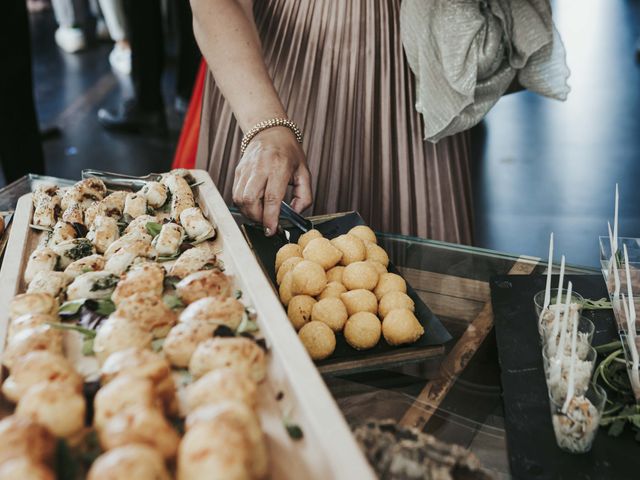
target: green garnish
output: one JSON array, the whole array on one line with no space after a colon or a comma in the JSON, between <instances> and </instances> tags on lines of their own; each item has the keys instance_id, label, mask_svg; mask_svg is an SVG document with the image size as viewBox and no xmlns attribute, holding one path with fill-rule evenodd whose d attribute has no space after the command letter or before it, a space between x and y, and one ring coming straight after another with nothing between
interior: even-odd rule
<instances>
[{"instance_id":1,"label":"green garnish","mask_svg":"<svg viewBox=\"0 0 640 480\"><path fill-rule=\"evenodd\" d=\"M624 430L626 423L633 425L636 429L640 429L640 406L636 405L626 405L620 412L613 416L603 417L599 423L603 426L609 425L608 434L615 437L619 436ZM636 439L638 439L639 431L636 435Z\"/></svg>"},{"instance_id":2,"label":"green garnish","mask_svg":"<svg viewBox=\"0 0 640 480\"><path fill-rule=\"evenodd\" d=\"M111 299L100 299L98 300L94 300L98 303L98 308L94 311L98 314L104 316L108 316L116 310L116 306Z\"/></svg>"},{"instance_id":3,"label":"green garnish","mask_svg":"<svg viewBox=\"0 0 640 480\"><path fill-rule=\"evenodd\" d=\"M303 438L304 434L300 426L286 418L283 421L283 423L285 428L290 437L294 440L299 440Z\"/></svg>"},{"instance_id":4,"label":"green garnish","mask_svg":"<svg viewBox=\"0 0 640 480\"><path fill-rule=\"evenodd\" d=\"M154 339L151 344L152 350L157 353L161 351L163 349L163 345L165 340L165 338L157 338L159 339Z\"/></svg>"},{"instance_id":5,"label":"green garnish","mask_svg":"<svg viewBox=\"0 0 640 480\"><path fill-rule=\"evenodd\" d=\"M89 273L95 271L91 268L87 267L83 267L81 271L83 272L81 273Z\"/></svg>"},{"instance_id":6,"label":"green garnish","mask_svg":"<svg viewBox=\"0 0 640 480\"><path fill-rule=\"evenodd\" d=\"M186 369L179 369L181 370L177 370L178 375L180 384L183 386L189 385L193 380L193 378L190 372Z\"/></svg>"},{"instance_id":7,"label":"green garnish","mask_svg":"<svg viewBox=\"0 0 640 480\"><path fill-rule=\"evenodd\" d=\"M178 277L174 276L165 276L163 284L164 284L164 288L169 288L167 289L175 288L175 286L182 280Z\"/></svg>"},{"instance_id":8,"label":"green garnish","mask_svg":"<svg viewBox=\"0 0 640 480\"><path fill-rule=\"evenodd\" d=\"M155 259L159 262L165 262L174 260L180 256L180 252L176 252L175 254L167 256L159 256Z\"/></svg>"},{"instance_id":9,"label":"green garnish","mask_svg":"<svg viewBox=\"0 0 640 480\"><path fill-rule=\"evenodd\" d=\"M87 301L87 299L77 299L79 300L74 300L63 303L59 308L58 313L61 314L65 314L71 316L78 314L81 308ZM108 316L116 310L115 304L109 299L92 299L91 301L98 305L94 311L99 315L104 316Z\"/></svg>"},{"instance_id":10,"label":"green garnish","mask_svg":"<svg viewBox=\"0 0 640 480\"><path fill-rule=\"evenodd\" d=\"M157 236L160 233L162 226L161 224L154 222L147 222L146 225L146 229L149 234L153 237Z\"/></svg>"},{"instance_id":11,"label":"green garnish","mask_svg":"<svg viewBox=\"0 0 640 480\"><path fill-rule=\"evenodd\" d=\"M94 339L97 333L95 330L93 330L83 327L77 325L73 325L54 322L46 322L46 324L52 327L57 329L71 331L75 331L82 334L85 338L89 338Z\"/></svg>"},{"instance_id":12,"label":"green garnish","mask_svg":"<svg viewBox=\"0 0 640 480\"><path fill-rule=\"evenodd\" d=\"M171 211L172 199L172 193L168 190L167 189L167 194L165 202L158 210L166 213Z\"/></svg>"},{"instance_id":13,"label":"green garnish","mask_svg":"<svg viewBox=\"0 0 640 480\"><path fill-rule=\"evenodd\" d=\"M94 282L93 286L91 287L90 291L106 290L115 288L119 281L119 278L115 275L110 275L103 278L101 278Z\"/></svg>"},{"instance_id":14,"label":"green garnish","mask_svg":"<svg viewBox=\"0 0 640 480\"><path fill-rule=\"evenodd\" d=\"M604 426L609 426L608 434L615 437L621 434L628 423L635 432L635 439L640 442L640 406L636 402L630 383L627 371L627 363L624 357L621 341L616 341L596 347L598 354L606 356L597 367L592 378L593 383L600 383L607 391L607 398L600 424Z\"/></svg>"},{"instance_id":15,"label":"green garnish","mask_svg":"<svg viewBox=\"0 0 640 480\"><path fill-rule=\"evenodd\" d=\"M234 293L236 299L241 299L243 294L242 290L237 289Z\"/></svg>"},{"instance_id":16,"label":"green garnish","mask_svg":"<svg viewBox=\"0 0 640 480\"><path fill-rule=\"evenodd\" d=\"M179 309L184 308L184 304L183 303L179 297L175 295L168 295L170 294L163 296L163 300L165 304L166 305L170 308L176 310L174 309Z\"/></svg>"},{"instance_id":17,"label":"green garnish","mask_svg":"<svg viewBox=\"0 0 640 480\"><path fill-rule=\"evenodd\" d=\"M250 318L246 311L240 324L236 329L236 333L240 334L241 333L248 333L255 332L259 330L259 328L256 322Z\"/></svg>"},{"instance_id":18,"label":"green garnish","mask_svg":"<svg viewBox=\"0 0 640 480\"><path fill-rule=\"evenodd\" d=\"M612 309L612 305L611 301L610 301L605 298L602 298L597 300L585 299L582 304L582 308L585 310L593 310Z\"/></svg>"},{"instance_id":19,"label":"green garnish","mask_svg":"<svg viewBox=\"0 0 640 480\"><path fill-rule=\"evenodd\" d=\"M94 330L89 329L77 325L73 325L51 322L47 322L47 325L57 329L71 331L75 331L83 335L82 354L86 356L90 356L94 355L93 345L97 332Z\"/></svg>"},{"instance_id":20,"label":"green garnish","mask_svg":"<svg viewBox=\"0 0 640 480\"><path fill-rule=\"evenodd\" d=\"M56 446L54 459L56 476L58 478L78 478L79 462L74 457L72 450L64 439L58 439Z\"/></svg>"},{"instance_id":21,"label":"green garnish","mask_svg":"<svg viewBox=\"0 0 640 480\"><path fill-rule=\"evenodd\" d=\"M85 302L85 299L76 300L68 301L62 304L59 308L58 313L61 314L66 314L73 315L77 314L82 306Z\"/></svg>"},{"instance_id":22,"label":"green garnish","mask_svg":"<svg viewBox=\"0 0 640 480\"><path fill-rule=\"evenodd\" d=\"M96 431L91 431L85 438L84 442L85 447L80 454L80 458L83 464L90 466L95 460L102 452L100 446L99 440ZM63 476L58 478L64 478Z\"/></svg>"},{"instance_id":23,"label":"green garnish","mask_svg":"<svg viewBox=\"0 0 640 480\"><path fill-rule=\"evenodd\" d=\"M91 356L95 355L94 348L93 350L94 342L94 338L85 338L83 341L82 350L82 354L85 356Z\"/></svg>"},{"instance_id":24,"label":"green garnish","mask_svg":"<svg viewBox=\"0 0 640 480\"><path fill-rule=\"evenodd\" d=\"M73 260L77 260L81 258L88 256L94 253L93 244L87 239L82 238L74 241L74 246L65 252L65 256Z\"/></svg>"}]
</instances>

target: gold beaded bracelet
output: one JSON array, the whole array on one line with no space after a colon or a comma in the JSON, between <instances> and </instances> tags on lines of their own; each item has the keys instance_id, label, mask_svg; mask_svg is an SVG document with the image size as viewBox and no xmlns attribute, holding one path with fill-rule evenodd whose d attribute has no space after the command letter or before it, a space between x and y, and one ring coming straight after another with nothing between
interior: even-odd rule
<instances>
[{"instance_id":1,"label":"gold beaded bracelet","mask_svg":"<svg viewBox=\"0 0 640 480\"><path fill-rule=\"evenodd\" d=\"M294 135L298 143L302 143L303 139L302 133L296 124L290 120L282 118L273 118L261 122L257 124L245 133L242 139L240 152L242 157L244 154L246 149L252 139L259 133L269 128L281 126L289 128Z\"/></svg>"}]
</instances>

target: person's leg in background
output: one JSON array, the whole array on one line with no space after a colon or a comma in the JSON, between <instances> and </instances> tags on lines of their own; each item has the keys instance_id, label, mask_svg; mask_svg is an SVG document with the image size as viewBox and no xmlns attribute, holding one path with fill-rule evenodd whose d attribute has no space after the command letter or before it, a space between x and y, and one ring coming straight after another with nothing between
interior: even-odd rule
<instances>
[{"instance_id":1,"label":"person's leg in background","mask_svg":"<svg viewBox=\"0 0 640 480\"><path fill-rule=\"evenodd\" d=\"M55 38L56 42L60 48L69 53L75 53L86 48L88 44L87 34L93 28L95 28L95 21L90 13L87 0L52 0L52 5L55 17L58 24L58 28L55 33Z\"/></svg>"},{"instance_id":2,"label":"person's leg in background","mask_svg":"<svg viewBox=\"0 0 640 480\"><path fill-rule=\"evenodd\" d=\"M34 104L31 56L31 42L26 4L25 0L3 0L3 11L0 17L0 64L4 69L0 77L0 159L7 184L28 173L44 173L44 160L38 123Z\"/></svg>"},{"instance_id":3,"label":"person's leg in background","mask_svg":"<svg viewBox=\"0 0 640 480\"><path fill-rule=\"evenodd\" d=\"M98 113L98 118L102 126L110 130L131 133L166 133L166 122L161 87L161 80L164 63L164 45L161 6L159 0L124 0L123 4L129 31L129 39L131 46L131 73L134 89L134 98L123 103L120 108L115 111L100 109Z\"/></svg>"},{"instance_id":4,"label":"person's leg in background","mask_svg":"<svg viewBox=\"0 0 640 480\"><path fill-rule=\"evenodd\" d=\"M183 115L187 110L198 71L201 58L200 50L194 38L191 8L189 2L182 0L175 0L176 22L178 36L178 48L175 109Z\"/></svg>"},{"instance_id":5,"label":"person's leg in background","mask_svg":"<svg viewBox=\"0 0 640 480\"><path fill-rule=\"evenodd\" d=\"M109 61L112 67L115 71L124 75L129 75L131 72L131 49L127 33L127 27L126 16L124 10L123 0L99 0L100 7L111 38L115 43L114 47L109 56Z\"/></svg>"}]
</instances>

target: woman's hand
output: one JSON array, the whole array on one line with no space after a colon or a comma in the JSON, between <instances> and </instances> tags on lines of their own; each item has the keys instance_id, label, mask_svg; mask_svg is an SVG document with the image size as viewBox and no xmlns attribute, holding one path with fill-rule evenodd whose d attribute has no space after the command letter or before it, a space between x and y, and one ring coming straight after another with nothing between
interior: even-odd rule
<instances>
[{"instance_id":1,"label":"woman's hand","mask_svg":"<svg viewBox=\"0 0 640 480\"><path fill-rule=\"evenodd\" d=\"M291 131L285 127L272 127L261 132L252 139L236 169L233 190L233 201L248 218L262 223L268 236L275 234L278 224L281 202L285 196L288 184L293 186L293 198L291 205L297 212L301 212L312 204L311 180L304 153Z\"/></svg>"}]
</instances>

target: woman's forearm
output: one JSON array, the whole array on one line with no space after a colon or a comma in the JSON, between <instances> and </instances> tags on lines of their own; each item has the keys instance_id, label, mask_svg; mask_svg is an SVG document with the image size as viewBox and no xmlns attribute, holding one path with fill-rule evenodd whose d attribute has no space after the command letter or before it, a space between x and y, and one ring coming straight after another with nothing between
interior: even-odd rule
<instances>
[{"instance_id":1,"label":"woman's forearm","mask_svg":"<svg viewBox=\"0 0 640 480\"><path fill-rule=\"evenodd\" d=\"M245 132L259 122L273 117L287 117L265 65L260 44L251 10L251 0L191 0L194 22L194 31L196 39L220 90L229 103L241 128Z\"/></svg>"}]
</instances>

